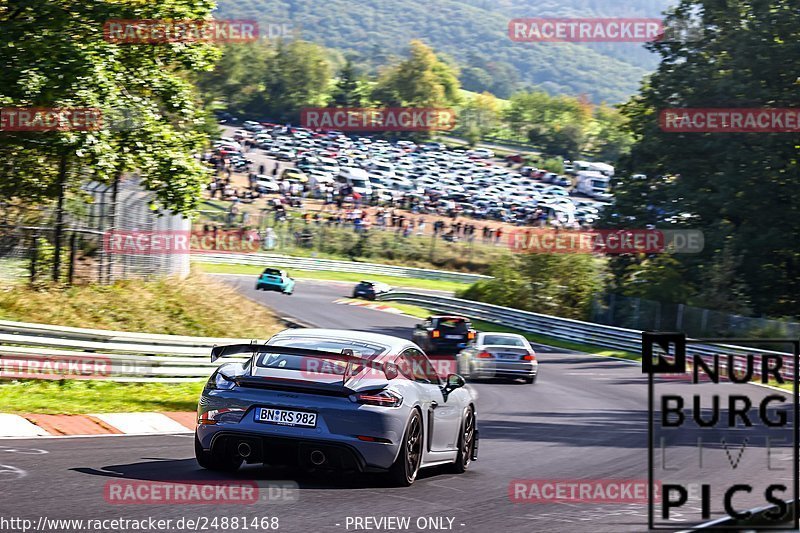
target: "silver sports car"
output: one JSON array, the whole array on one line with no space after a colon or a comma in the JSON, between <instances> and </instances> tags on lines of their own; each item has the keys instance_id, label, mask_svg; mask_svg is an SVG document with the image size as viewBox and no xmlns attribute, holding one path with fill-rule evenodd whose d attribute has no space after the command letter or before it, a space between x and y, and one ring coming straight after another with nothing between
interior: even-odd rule
<instances>
[{"instance_id":1,"label":"silver sports car","mask_svg":"<svg viewBox=\"0 0 800 533\"><path fill-rule=\"evenodd\" d=\"M420 468L448 463L455 472L464 472L477 457L478 437L474 396L462 377L452 373L442 380L425 354L413 342L390 336L354 331L316 329L286 329L265 343L214 347L211 361L228 356L240 356L240 360L223 364L212 374L200 397L195 444L197 463L208 469L233 471L245 463L297 466L314 469L352 470L362 472L387 472L397 485L412 485Z\"/></svg>"},{"instance_id":2,"label":"silver sports car","mask_svg":"<svg viewBox=\"0 0 800 533\"><path fill-rule=\"evenodd\" d=\"M528 383L534 383L538 377L539 366L535 352L526 338L518 334L487 332L482 332L477 335L476 339L468 344L457 356L457 368L459 373L468 378L498 378L523 379Z\"/></svg>"}]
</instances>

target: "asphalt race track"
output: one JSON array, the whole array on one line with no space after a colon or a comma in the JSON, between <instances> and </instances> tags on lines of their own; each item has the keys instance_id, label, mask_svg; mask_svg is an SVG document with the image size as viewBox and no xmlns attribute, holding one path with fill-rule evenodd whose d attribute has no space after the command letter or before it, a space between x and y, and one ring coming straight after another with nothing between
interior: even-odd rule
<instances>
[{"instance_id":1,"label":"asphalt race track","mask_svg":"<svg viewBox=\"0 0 800 533\"><path fill-rule=\"evenodd\" d=\"M149 518L164 519L231 517L279 517L279 531L299 532L452 530L470 532L647 531L647 506L629 503L513 503L508 493L512 480L647 480L647 383L638 364L550 349L540 349L540 376L536 384L485 382L468 385L478 392L478 425L481 437L479 460L462 476L435 469L423 472L411 488L391 488L375 475L352 478L248 467L230 477L201 470L194 461L191 435L61 438L0 441L0 515L29 518L36 524L40 517L55 519ZM746 481L758 486L752 495L738 494L733 501L740 510L765 505L760 483L781 481L791 486L787 457L776 447L771 453L772 470L768 470L764 434L756 432L742 450L736 429L720 434L687 429L665 436L666 452L657 451L658 465L669 469L670 479L712 484L712 517L722 516L722 487ZM294 296L254 291L253 277L225 276L226 281L237 286L244 294L275 309L282 316L292 316L315 326L355 329L407 336L416 319L332 302L351 293L353 285L299 281ZM270 500L248 505L132 505L106 502L106 484L117 480L191 482L230 480L256 480L260 486L287 479L299 486L283 501ZM392 529L392 523L356 522L355 517L411 517L409 529ZM735 392L746 391L757 413L759 400L775 391L743 384ZM676 530L700 521L696 505L673 521ZM689 385L678 379L657 384L664 390L685 394ZM720 386L694 385L690 392L717 393ZM697 437L704 437L703 468L698 465ZM440 521L416 522L419 517L444 518ZM730 450L720 445L719 436L726 436ZM727 463L740 457L735 469ZM235 530L208 526L207 530ZM48 452L34 454L30 448Z\"/></svg>"}]
</instances>

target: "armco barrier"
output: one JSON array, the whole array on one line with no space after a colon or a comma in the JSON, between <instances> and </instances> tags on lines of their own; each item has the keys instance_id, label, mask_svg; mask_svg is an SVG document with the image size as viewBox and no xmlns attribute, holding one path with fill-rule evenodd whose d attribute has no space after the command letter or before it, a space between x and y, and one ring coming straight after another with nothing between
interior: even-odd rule
<instances>
[{"instance_id":1,"label":"armco barrier","mask_svg":"<svg viewBox=\"0 0 800 533\"><path fill-rule=\"evenodd\" d=\"M70 379L97 379L126 382L172 382L195 381L208 378L219 363L210 363L211 346L216 345L250 343L252 339L178 336L67 327L54 325L0 321L0 379L27 378L55 379L76 367L86 372L77 377L70 373ZM245 360L243 356L228 358L230 360ZM255 340L262 344L265 339Z\"/></svg>"},{"instance_id":2,"label":"armco barrier","mask_svg":"<svg viewBox=\"0 0 800 533\"><path fill-rule=\"evenodd\" d=\"M51 325L0 321L0 378L35 377L38 371L44 377L47 369L58 368L86 360L99 361L99 371L80 378L128 381L178 382L206 379L218 364L210 362L210 350L213 345L251 343L250 339L175 336L66 327ZM457 314L562 340L611 348L636 353L641 352L641 331L633 330L544 315L500 306L412 291L393 291L378 297L384 301L394 301L422 306L435 312ZM727 345L709 345L689 344L688 353L706 356L722 353L743 356L749 354L777 354L777 352ZM793 366L791 360L784 362L784 374L791 380Z\"/></svg>"},{"instance_id":3,"label":"armco barrier","mask_svg":"<svg viewBox=\"0 0 800 533\"><path fill-rule=\"evenodd\" d=\"M263 267L270 266L291 269L319 271L333 271L364 274L383 275L400 277L472 283L484 279L490 279L489 276L448 271L415 268L392 265L325 259L299 257L271 254L255 254L229 253L211 254L203 253L192 255L192 260L198 262L221 264L238 264L255 265Z\"/></svg>"},{"instance_id":4,"label":"armco barrier","mask_svg":"<svg viewBox=\"0 0 800 533\"><path fill-rule=\"evenodd\" d=\"M379 296L380 301L394 301L420 306L435 312L455 314L554 338L561 340L616 349L634 353L641 353L641 331L598 324L530 312L484 303L411 291L393 291ZM741 356L749 354L771 354L790 355L785 353L722 344L704 345L691 343L687 348L687 353L710 357L714 354L731 354ZM785 358L783 368L785 377L792 380L793 372L793 361Z\"/></svg>"}]
</instances>

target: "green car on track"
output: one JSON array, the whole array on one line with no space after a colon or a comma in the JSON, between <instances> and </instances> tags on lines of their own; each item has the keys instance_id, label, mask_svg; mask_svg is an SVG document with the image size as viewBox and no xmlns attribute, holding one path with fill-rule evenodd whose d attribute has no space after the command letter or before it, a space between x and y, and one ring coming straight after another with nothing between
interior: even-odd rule
<instances>
[{"instance_id":1,"label":"green car on track","mask_svg":"<svg viewBox=\"0 0 800 533\"><path fill-rule=\"evenodd\" d=\"M260 290L277 291L289 295L293 293L295 285L294 279L285 271L273 268L267 267L258 278L256 284L256 290Z\"/></svg>"}]
</instances>

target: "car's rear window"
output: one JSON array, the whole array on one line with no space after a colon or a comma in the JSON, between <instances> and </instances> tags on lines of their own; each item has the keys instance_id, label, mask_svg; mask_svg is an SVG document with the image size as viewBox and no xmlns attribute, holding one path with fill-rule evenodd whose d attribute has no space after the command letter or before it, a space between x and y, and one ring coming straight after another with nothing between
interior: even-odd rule
<instances>
[{"instance_id":1,"label":"car's rear window","mask_svg":"<svg viewBox=\"0 0 800 533\"><path fill-rule=\"evenodd\" d=\"M316 359L290 354L283 354L276 350L270 352L268 348L262 348L256 359L256 367L274 369L308 371L340 375L344 373L347 365L345 361L337 359ZM269 344L273 346L281 346L331 352L331 354L341 354L344 349L356 356L367 359L371 359L389 349L384 346L355 341L312 338L288 337L290 338L281 338ZM350 375L355 375L363 369L360 365L353 365L350 370Z\"/></svg>"},{"instance_id":2,"label":"car's rear window","mask_svg":"<svg viewBox=\"0 0 800 533\"><path fill-rule=\"evenodd\" d=\"M277 269L268 268L263 271L263 275L268 275L279 276L281 275L281 271Z\"/></svg>"},{"instance_id":3,"label":"car's rear window","mask_svg":"<svg viewBox=\"0 0 800 533\"><path fill-rule=\"evenodd\" d=\"M439 319L436 327L440 329L444 330L452 334L466 334L468 331L468 323L462 319Z\"/></svg>"},{"instance_id":4,"label":"car's rear window","mask_svg":"<svg viewBox=\"0 0 800 533\"><path fill-rule=\"evenodd\" d=\"M484 335L482 342L485 345L500 345L504 346L525 347L525 344L523 340L517 337L508 336L504 335Z\"/></svg>"}]
</instances>

